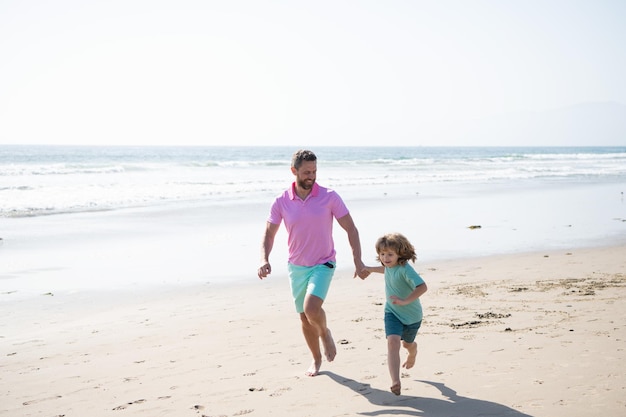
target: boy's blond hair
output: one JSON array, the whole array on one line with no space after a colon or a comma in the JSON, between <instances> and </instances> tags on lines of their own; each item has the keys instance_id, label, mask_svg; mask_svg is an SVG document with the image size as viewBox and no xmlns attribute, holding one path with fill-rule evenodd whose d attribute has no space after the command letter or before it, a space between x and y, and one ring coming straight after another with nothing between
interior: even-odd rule
<instances>
[{"instance_id":1,"label":"boy's blond hair","mask_svg":"<svg viewBox=\"0 0 626 417\"><path fill-rule=\"evenodd\" d=\"M378 239L375 246L377 254L378 254L376 260L380 262L381 261L379 255L384 249L390 249L398 254L398 263L402 265L406 264L409 260L413 262L417 259L416 253L414 247L406 237L399 233L388 233Z\"/></svg>"}]
</instances>

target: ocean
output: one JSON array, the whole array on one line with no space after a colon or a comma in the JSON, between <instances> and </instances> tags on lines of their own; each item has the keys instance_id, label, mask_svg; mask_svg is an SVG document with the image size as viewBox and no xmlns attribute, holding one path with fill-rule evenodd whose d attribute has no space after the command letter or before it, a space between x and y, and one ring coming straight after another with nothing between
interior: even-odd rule
<instances>
[{"instance_id":1,"label":"ocean","mask_svg":"<svg viewBox=\"0 0 626 417\"><path fill-rule=\"evenodd\" d=\"M43 294L92 290L131 290L144 287L255 282L262 233L272 199L291 184L290 159L296 147L158 147L0 146L0 302ZM534 251L573 250L578 247L626 243L626 147L314 147L318 160L318 184L335 189L344 199L359 230L365 263L375 262L374 243L381 234L396 231L406 234L418 250L418 266L440 260ZM286 234L281 227L271 258L274 277L286 279ZM338 270L351 277L351 251L342 229L335 227Z\"/></svg>"},{"instance_id":2,"label":"ocean","mask_svg":"<svg viewBox=\"0 0 626 417\"><path fill-rule=\"evenodd\" d=\"M44 146L0 146L0 217L17 217L170 205L249 203L267 201L281 191L291 180L289 168L293 147L138 147ZM526 186L617 183L626 183L626 147L383 147L320 147L313 149L318 156L318 182L341 191L344 196L354 199L372 198L378 195L424 193L428 191L457 193L479 186L486 190L512 186Z\"/></svg>"}]
</instances>

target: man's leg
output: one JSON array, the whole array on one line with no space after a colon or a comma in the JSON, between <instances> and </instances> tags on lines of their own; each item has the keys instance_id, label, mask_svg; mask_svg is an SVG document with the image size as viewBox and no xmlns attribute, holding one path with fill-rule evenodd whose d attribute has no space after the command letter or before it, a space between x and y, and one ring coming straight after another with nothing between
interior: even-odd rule
<instances>
[{"instance_id":1,"label":"man's leg","mask_svg":"<svg viewBox=\"0 0 626 417\"><path fill-rule=\"evenodd\" d=\"M322 309L323 300L317 296L311 295L306 295L304 302L304 313L301 314L302 328L308 346L313 356L314 360L312 366L306 374L313 376L317 375L322 361L320 346L320 338L324 348L324 352L327 359L330 362L334 360L336 353L336 348L330 331L327 326L325 311Z\"/></svg>"},{"instance_id":2,"label":"man's leg","mask_svg":"<svg viewBox=\"0 0 626 417\"><path fill-rule=\"evenodd\" d=\"M308 347L312 354L313 360L310 367L305 373L308 376L315 376L318 374L322 361L322 356L320 347L318 330L309 322L305 314L301 313L300 315L303 333Z\"/></svg>"}]
</instances>

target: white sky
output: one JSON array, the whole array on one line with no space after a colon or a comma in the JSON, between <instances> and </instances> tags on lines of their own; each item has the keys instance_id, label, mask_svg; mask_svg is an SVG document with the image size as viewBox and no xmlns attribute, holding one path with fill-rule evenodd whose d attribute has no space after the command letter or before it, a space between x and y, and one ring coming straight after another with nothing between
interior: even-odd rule
<instances>
[{"instance_id":1,"label":"white sky","mask_svg":"<svg viewBox=\"0 0 626 417\"><path fill-rule=\"evenodd\" d=\"M205 1L176 0L48 1L0 0L0 144L82 144L297 145L448 145L521 144L518 136L483 140L463 134L463 127L504 115L545 111L591 102L626 104L626 1L577 0L461 1L336 0L284 1L242 0Z\"/></svg>"}]
</instances>

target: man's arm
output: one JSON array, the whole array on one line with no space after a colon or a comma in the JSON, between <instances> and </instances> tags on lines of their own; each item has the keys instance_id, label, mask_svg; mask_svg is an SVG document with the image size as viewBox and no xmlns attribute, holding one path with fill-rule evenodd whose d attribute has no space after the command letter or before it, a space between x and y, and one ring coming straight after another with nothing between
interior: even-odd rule
<instances>
[{"instance_id":1,"label":"man's arm","mask_svg":"<svg viewBox=\"0 0 626 417\"><path fill-rule=\"evenodd\" d=\"M356 268L355 275L363 279L369 275L369 271L367 271L363 262L362 257L359 233L350 214L348 214L336 220L340 226L347 232L349 243L352 249L354 263Z\"/></svg>"},{"instance_id":2,"label":"man's arm","mask_svg":"<svg viewBox=\"0 0 626 417\"><path fill-rule=\"evenodd\" d=\"M258 270L258 277L262 279L268 276L267 275L271 274L271 266L269 262L269 257L273 247L275 237L280 225L267 222L262 242L261 249L261 264Z\"/></svg>"}]
</instances>

